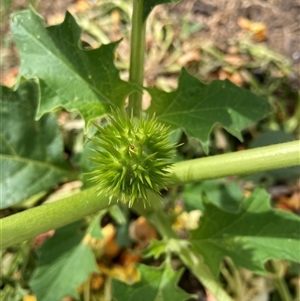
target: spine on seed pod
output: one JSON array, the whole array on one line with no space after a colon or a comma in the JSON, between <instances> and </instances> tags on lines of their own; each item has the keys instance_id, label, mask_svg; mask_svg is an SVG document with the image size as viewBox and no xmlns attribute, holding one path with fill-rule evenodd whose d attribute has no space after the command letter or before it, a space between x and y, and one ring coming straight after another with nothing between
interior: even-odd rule
<instances>
[{"instance_id":1,"label":"spine on seed pod","mask_svg":"<svg viewBox=\"0 0 300 301\"><path fill-rule=\"evenodd\" d=\"M135 201L141 198L146 206L150 194L154 194L160 197L160 189L165 186L168 175L168 169L171 165L168 161L174 154L176 145L171 143L168 139L170 133L169 128L158 122L155 116L150 117L140 118L131 117L121 110L114 110L108 117L108 123L103 127L95 124L98 132L91 140L95 146L95 155L90 159L99 164L91 173L91 179L97 186L97 192L105 194L109 196L116 196L121 202L126 203L131 207Z\"/></svg>"}]
</instances>

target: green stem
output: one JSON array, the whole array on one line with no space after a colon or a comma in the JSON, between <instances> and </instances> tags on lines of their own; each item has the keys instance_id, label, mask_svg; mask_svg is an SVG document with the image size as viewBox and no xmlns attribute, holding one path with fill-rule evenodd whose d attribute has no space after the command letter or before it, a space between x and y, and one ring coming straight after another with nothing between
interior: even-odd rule
<instances>
[{"instance_id":1,"label":"green stem","mask_svg":"<svg viewBox=\"0 0 300 301\"><path fill-rule=\"evenodd\" d=\"M240 273L235 266L231 258L229 257L225 257L223 262L226 262L226 266L224 263L221 265L221 272L227 283L231 291L235 297L235 301L242 301L244 298L243 281L242 281Z\"/></svg>"},{"instance_id":2,"label":"green stem","mask_svg":"<svg viewBox=\"0 0 300 301\"><path fill-rule=\"evenodd\" d=\"M174 164L170 170L171 175L170 180L170 184L182 184L200 181L202 180L218 178L236 175L242 175L265 171L274 169L283 168L300 165L300 141L295 141L278 144L226 154L191 160L186 161Z\"/></svg>"},{"instance_id":3,"label":"green stem","mask_svg":"<svg viewBox=\"0 0 300 301\"><path fill-rule=\"evenodd\" d=\"M208 267L204 264L202 259L199 255L192 251L186 241L182 241L178 240L178 236L173 230L170 223L169 218L166 213L161 210L152 209L151 207L144 208L138 205L134 207L135 211L140 214L146 216L149 221L154 225L159 232L163 238L169 240L168 244L171 248L174 253L178 255L187 268L189 268L198 280L215 296L218 301L233 301L230 297L211 273Z\"/></svg>"},{"instance_id":4,"label":"green stem","mask_svg":"<svg viewBox=\"0 0 300 301\"><path fill-rule=\"evenodd\" d=\"M135 84L139 87L143 87L144 71L144 64L145 42L145 28L146 20L143 20L144 0L134 0L133 4L132 27L131 40L130 67L129 81ZM133 113L133 115L138 117L140 115L142 100L142 94L139 92L134 92L129 96L128 110L129 114Z\"/></svg>"},{"instance_id":5,"label":"green stem","mask_svg":"<svg viewBox=\"0 0 300 301\"><path fill-rule=\"evenodd\" d=\"M84 190L77 194L52 203L46 204L12 215L1 220L1 233L0 248L3 249L21 242L53 229L59 228L71 223L97 211L101 210L108 207L108 201L107 196L97 194L95 187ZM115 199L111 204L111 205L115 203Z\"/></svg>"},{"instance_id":6,"label":"green stem","mask_svg":"<svg viewBox=\"0 0 300 301\"><path fill-rule=\"evenodd\" d=\"M295 141L233 153L186 161L174 164L170 171L172 176L169 181L169 185L174 185L215 178L229 176L245 174L267 170L299 165L300 163L299 157L300 147L299 141ZM0 248L3 249L53 229L61 227L84 217L99 210L106 208L108 205L107 197L101 195L97 196L95 188L90 188L70 197L48 204L34 208L12 215L1 220L1 235Z\"/></svg>"},{"instance_id":7,"label":"green stem","mask_svg":"<svg viewBox=\"0 0 300 301\"><path fill-rule=\"evenodd\" d=\"M149 220L156 228L159 232L162 237L171 238L177 238L177 236L175 232L173 230L169 221L168 217L166 213L162 211L153 211L152 213L147 216L147 217Z\"/></svg>"},{"instance_id":8,"label":"green stem","mask_svg":"<svg viewBox=\"0 0 300 301\"><path fill-rule=\"evenodd\" d=\"M295 277L292 281L293 287L294 285L295 292L295 296L294 301L299 301L300 299L300 279L299 277Z\"/></svg>"},{"instance_id":9,"label":"green stem","mask_svg":"<svg viewBox=\"0 0 300 301\"><path fill-rule=\"evenodd\" d=\"M292 301L293 299L291 295L285 280L284 279L282 274L283 274L279 265L281 264L282 265L283 264L279 262L274 260L270 260L267 265L267 269L272 273L271 276L271 278L273 281L282 301Z\"/></svg>"},{"instance_id":10,"label":"green stem","mask_svg":"<svg viewBox=\"0 0 300 301\"><path fill-rule=\"evenodd\" d=\"M222 287L220 284L211 273L208 267L203 263L202 259L199 255L189 248L187 248L183 243L182 247L179 243L175 244L181 248L176 252L184 264L205 287L209 292L213 294L215 298L219 301L233 301L233 300Z\"/></svg>"}]
</instances>

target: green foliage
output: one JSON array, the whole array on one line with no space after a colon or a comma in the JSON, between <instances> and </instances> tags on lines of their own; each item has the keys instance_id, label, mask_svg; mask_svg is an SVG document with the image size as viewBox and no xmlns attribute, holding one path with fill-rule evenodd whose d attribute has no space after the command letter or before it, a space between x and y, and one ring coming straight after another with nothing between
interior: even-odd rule
<instances>
[{"instance_id":1,"label":"green foliage","mask_svg":"<svg viewBox=\"0 0 300 301\"><path fill-rule=\"evenodd\" d=\"M300 218L293 214L285 211L271 209L269 202L269 195L262 189L258 189L242 202L238 213L225 212L210 203L205 204L204 215L200 222L200 226L197 230L193 231L190 241L196 252L202 254L206 262L215 276L218 276L220 261L226 256L231 257L237 267L244 267L257 273L265 273L263 266L269 258L287 259L295 262L299 260L299 232Z\"/></svg>"},{"instance_id":2,"label":"green foliage","mask_svg":"<svg viewBox=\"0 0 300 301\"><path fill-rule=\"evenodd\" d=\"M258 97L246 90L239 88L227 80L224 81L216 80L207 85L204 84L183 69L179 79L177 90L169 93L160 90L155 87L147 89L152 98L151 105L147 112L150 114L156 112L158 120L172 126L174 128L181 128L185 130L187 134L200 140L204 148L205 152L208 152L209 140L209 135L214 125L220 124L230 133L242 141L241 131L246 127L252 124L256 120L260 119L270 112L270 105L264 100Z\"/></svg>"},{"instance_id":3,"label":"green foliage","mask_svg":"<svg viewBox=\"0 0 300 301\"><path fill-rule=\"evenodd\" d=\"M36 295L38 300L47 301L58 301L67 295L78 296L76 289L76 287L83 283L91 272L97 272L97 268L94 256L88 244L89 240L89 236L84 240L84 233L79 232L80 223L74 223L56 231L55 235L44 244L40 251L40 259L39 266L30 282L32 288Z\"/></svg>"},{"instance_id":4,"label":"green foliage","mask_svg":"<svg viewBox=\"0 0 300 301\"><path fill-rule=\"evenodd\" d=\"M40 86L40 102L37 113L38 118L47 112L50 112L59 107L62 107L70 111L78 110L87 121L103 115L108 112L110 107L115 105L122 107L126 98L133 89L131 84L123 81L119 77L118 71L114 65L114 52L118 42L112 43L93 50L89 49L82 49L80 42L80 38L81 30L71 15L67 12L64 22L60 25L45 28L43 21L36 13L31 10L26 10L15 14L12 18L12 22L11 26L14 38L20 52L22 64L21 65L20 76L27 78L38 77Z\"/></svg>"},{"instance_id":5,"label":"green foliage","mask_svg":"<svg viewBox=\"0 0 300 301\"><path fill-rule=\"evenodd\" d=\"M121 300L133 301L137 300L144 301L153 301L157 300L166 301L170 300L179 301L183 301L187 299L193 297L185 292L176 285L183 271L184 270L176 271L173 270L169 263L164 263L159 268L149 267L145 265L139 265L139 269L141 280L138 282L130 286L118 281L113 280L113 284L114 296L116 301L123 301Z\"/></svg>"},{"instance_id":6,"label":"green foliage","mask_svg":"<svg viewBox=\"0 0 300 301\"><path fill-rule=\"evenodd\" d=\"M224 181L205 181L199 183L199 169L195 173L194 161L169 164L176 161L174 148L183 133L200 141L206 154L211 143L210 134L216 125L223 127L228 133L242 141L242 131L271 112L271 107L266 101L228 81L215 80L208 84L203 83L183 69L179 77L177 89L168 93L155 87L142 87L143 77L143 64L137 63L130 71L131 82L122 81L114 64L115 52L118 41L93 49L83 47L80 40L81 30L71 15L67 13L64 22L58 26L45 27L42 19L31 9L12 15L12 32L20 53L21 65L18 84L15 91L2 87L1 120L6 127L1 127L1 208L6 208L41 192L49 193L57 184L76 178L64 159L62 138L55 115L45 113L57 111L62 108L69 112L77 111L84 117L88 143L81 145L81 157L74 159L71 152L70 164L79 171L78 178L86 180L85 172L92 172L96 185L59 201L27 210L3 219L3 240L0 245L5 247L53 229L59 228L105 208L88 221L87 230L83 232L80 221L60 229L39 249L39 264L29 285L39 301L58 300L68 295L79 297L76 288L89 278L90 273L99 272L95 260L103 250L93 253L89 246L91 237L99 242L107 239L99 227L104 216L110 216L120 225L116 240L125 247L130 244L129 234L123 235L131 225L130 209L152 222L163 239L152 242L148 250L143 255L162 262L159 268L139 264L140 280L132 285L113 280L112 284L115 300L185 300L192 297L177 286L184 269L174 271L172 267L173 255L220 301L233 300L218 281L221 260L229 255L237 268L244 267L256 273L265 274L264 264L270 259L275 258L299 262L299 235L300 218L290 213L270 208L269 195L262 189L257 189L247 198L243 199L242 192L237 184ZM190 210L203 211L198 225L187 240L179 239L173 228L176 217L176 201L181 187L176 187L165 195L169 204L153 202L160 198L160 189L171 183L175 185L186 183L185 179L194 182L183 188L182 196L188 223L191 219ZM135 24L143 24L153 7L158 4L179 2L176 0L144 0L142 10L136 10ZM295 155L297 149L294 144L276 153L280 167L298 163L284 160L284 153ZM151 97L151 105L145 113L135 111L141 107L140 99L143 89L147 90ZM117 207L108 209L110 197L115 203L118 199L129 204L130 210ZM229 160L229 164L242 165L245 157L234 154ZM137 47L138 43L133 43L132 49L142 63L144 50ZM135 97L129 99L128 111L139 118L127 116L124 110L125 99L132 93ZM262 151L263 160L267 160L271 150L267 148ZM136 37L142 37L143 29L136 26ZM143 206L138 202L133 202L141 198L152 206ZM96 119L105 116L112 110L105 123ZM201 173L210 179L210 171L204 168ZM246 174L251 169L248 164L240 173ZM91 131L87 131L91 119L94 123ZM173 137L168 134L169 127L174 130ZM205 162L213 162L215 157L209 157ZM93 151L94 162L88 161ZM176 181L179 173L183 181ZM228 169L225 162L221 169ZM278 162L271 162L273 169Z\"/></svg>"},{"instance_id":7,"label":"green foliage","mask_svg":"<svg viewBox=\"0 0 300 301\"><path fill-rule=\"evenodd\" d=\"M38 121L34 120L38 104L38 88L35 82L31 81L26 81L20 84L19 89L15 92L5 87L1 87L1 107L0 116L1 122L6 126L1 126L0 160L1 164L1 209L6 208L34 195L44 190L48 190L58 184L67 180L70 176L71 172L69 167L63 158L63 143L61 134L58 127L56 117L48 114Z\"/></svg>"},{"instance_id":8,"label":"green foliage","mask_svg":"<svg viewBox=\"0 0 300 301\"><path fill-rule=\"evenodd\" d=\"M204 203L207 198L210 202L224 211L235 212L239 210L239 205L243 197L241 190L237 183L233 182L224 183L226 182L218 180L214 181L202 181L201 183L197 183L189 184L185 185L182 195L184 200L185 206L188 211L198 209L202 211L204 210Z\"/></svg>"}]
</instances>

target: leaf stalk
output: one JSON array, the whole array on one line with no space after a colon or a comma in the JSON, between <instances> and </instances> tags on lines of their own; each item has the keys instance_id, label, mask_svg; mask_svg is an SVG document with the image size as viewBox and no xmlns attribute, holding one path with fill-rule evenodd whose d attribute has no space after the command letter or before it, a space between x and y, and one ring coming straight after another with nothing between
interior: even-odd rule
<instances>
[{"instance_id":1,"label":"leaf stalk","mask_svg":"<svg viewBox=\"0 0 300 301\"><path fill-rule=\"evenodd\" d=\"M273 281L273 282L282 301L293 301L293 299L291 295L286 282L283 275L281 265L283 264L278 261L272 260L270 260L267 264L267 270L271 273L270 277Z\"/></svg>"},{"instance_id":2,"label":"leaf stalk","mask_svg":"<svg viewBox=\"0 0 300 301\"><path fill-rule=\"evenodd\" d=\"M233 300L222 287L214 277L199 255L191 249L183 245L177 244L180 248L178 251L178 255L186 267L191 270L196 278L212 293L217 300L221 301L233 301Z\"/></svg>"}]
</instances>

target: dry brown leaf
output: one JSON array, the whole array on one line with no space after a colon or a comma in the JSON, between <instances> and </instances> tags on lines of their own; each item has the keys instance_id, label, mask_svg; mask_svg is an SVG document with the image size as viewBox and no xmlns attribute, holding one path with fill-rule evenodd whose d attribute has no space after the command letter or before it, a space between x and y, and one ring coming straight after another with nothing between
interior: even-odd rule
<instances>
[{"instance_id":1,"label":"dry brown leaf","mask_svg":"<svg viewBox=\"0 0 300 301\"><path fill-rule=\"evenodd\" d=\"M112 23L115 25L119 26L119 25L121 21L121 16L119 11L117 10L113 10L111 14Z\"/></svg>"},{"instance_id":2,"label":"dry brown leaf","mask_svg":"<svg viewBox=\"0 0 300 301\"><path fill-rule=\"evenodd\" d=\"M229 79L231 76L231 74L226 71L225 71L221 69L218 73L218 77L220 80Z\"/></svg>"},{"instance_id":3,"label":"dry brown leaf","mask_svg":"<svg viewBox=\"0 0 300 301\"><path fill-rule=\"evenodd\" d=\"M105 280L105 276L102 274L94 273L92 274L91 274L87 280L79 286L77 288L77 292L81 294L84 292L86 286L88 285L91 289L95 291L101 289L103 285Z\"/></svg>"},{"instance_id":4,"label":"dry brown leaf","mask_svg":"<svg viewBox=\"0 0 300 301\"><path fill-rule=\"evenodd\" d=\"M111 224L109 224L104 227L103 227L101 231L104 238L102 239L93 239L91 245L92 243L92 247L96 252L100 250L102 255L108 259L112 259L116 257L120 252L121 251L121 247L116 243L116 231L115 227Z\"/></svg>"},{"instance_id":5,"label":"dry brown leaf","mask_svg":"<svg viewBox=\"0 0 300 301\"><path fill-rule=\"evenodd\" d=\"M244 83L243 79L239 72L234 72L229 79L231 82L238 86L242 86Z\"/></svg>"},{"instance_id":6,"label":"dry brown leaf","mask_svg":"<svg viewBox=\"0 0 300 301\"><path fill-rule=\"evenodd\" d=\"M121 254L119 260L119 262L120 264L125 266L129 264L134 263L140 262L142 257L139 254L131 252L127 250L124 250Z\"/></svg>"},{"instance_id":7,"label":"dry brown leaf","mask_svg":"<svg viewBox=\"0 0 300 301\"><path fill-rule=\"evenodd\" d=\"M194 61L199 62L200 60L200 56L199 51L195 50L193 50L186 53L181 56L180 57L177 61L177 62L180 66L184 66L188 63Z\"/></svg>"},{"instance_id":8,"label":"dry brown leaf","mask_svg":"<svg viewBox=\"0 0 300 301\"><path fill-rule=\"evenodd\" d=\"M220 70L219 73L218 78L222 80L227 79L231 81L233 83L238 86L242 86L244 82L242 77L239 72L229 73L223 70Z\"/></svg>"},{"instance_id":9,"label":"dry brown leaf","mask_svg":"<svg viewBox=\"0 0 300 301\"><path fill-rule=\"evenodd\" d=\"M300 291L300 277L296 277L291 280L291 284L295 287L296 291Z\"/></svg>"},{"instance_id":10,"label":"dry brown leaf","mask_svg":"<svg viewBox=\"0 0 300 301\"><path fill-rule=\"evenodd\" d=\"M104 283L105 279L103 275L97 274L93 273L95 274L92 274L90 281L90 286L92 290L97 290L101 289Z\"/></svg>"},{"instance_id":11,"label":"dry brown leaf","mask_svg":"<svg viewBox=\"0 0 300 301\"><path fill-rule=\"evenodd\" d=\"M261 41L266 40L267 36L266 26L264 23L260 22L254 22L248 19L241 17L239 17L237 22L239 26L243 29L251 32L253 36L253 39L258 42Z\"/></svg>"},{"instance_id":12,"label":"dry brown leaf","mask_svg":"<svg viewBox=\"0 0 300 301\"><path fill-rule=\"evenodd\" d=\"M158 237L157 231L155 229L145 218L141 216L133 222L131 224L129 228L129 234L133 241L137 242L139 248L137 249L141 250L147 247L151 239L157 239Z\"/></svg>"},{"instance_id":13,"label":"dry brown leaf","mask_svg":"<svg viewBox=\"0 0 300 301\"><path fill-rule=\"evenodd\" d=\"M115 227L111 224L109 224L102 228L102 233L104 237L105 247L103 255L107 258L111 258L111 259L117 256L119 253L121 249L121 247L116 244L116 231Z\"/></svg>"},{"instance_id":14,"label":"dry brown leaf","mask_svg":"<svg viewBox=\"0 0 300 301\"><path fill-rule=\"evenodd\" d=\"M288 211L299 212L300 210L300 192L298 191L297 191L290 196L286 196L284 195L279 197L279 201L278 202L277 207Z\"/></svg>"},{"instance_id":15,"label":"dry brown leaf","mask_svg":"<svg viewBox=\"0 0 300 301\"><path fill-rule=\"evenodd\" d=\"M199 220L202 214L200 210L193 210L189 212L183 212L179 215L178 216L172 226L175 231L179 231L183 229L186 230L193 230L197 228L199 224Z\"/></svg>"},{"instance_id":16,"label":"dry brown leaf","mask_svg":"<svg viewBox=\"0 0 300 301\"><path fill-rule=\"evenodd\" d=\"M55 234L55 230L51 230L47 232L39 235L33 239L33 245L34 249L37 249L42 246L42 245L46 240L50 238Z\"/></svg>"},{"instance_id":17,"label":"dry brown leaf","mask_svg":"<svg viewBox=\"0 0 300 301\"><path fill-rule=\"evenodd\" d=\"M246 64L246 60L239 55L235 54L228 54L224 57L224 61L231 65L236 67L240 67Z\"/></svg>"},{"instance_id":18,"label":"dry brown leaf","mask_svg":"<svg viewBox=\"0 0 300 301\"><path fill-rule=\"evenodd\" d=\"M132 284L140 280L140 275L134 263L131 263L126 266L123 266L115 264L112 268L108 268L108 267L101 263L97 263L99 270L104 274L108 276L130 284Z\"/></svg>"},{"instance_id":19,"label":"dry brown leaf","mask_svg":"<svg viewBox=\"0 0 300 301\"><path fill-rule=\"evenodd\" d=\"M63 22L65 18L65 14L63 13L59 13L45 17L47 18L47 24L48 26L55 25L59 24Z\"/></svg>"},{"instance_id":20,"label":"dry brown leaf","mask_svg":"<svg viewBox=\"0 0 300 301\"><path fill-rule=\"evenodd\" d=\"M75 4L70 6L68 9L68 11L72 14L77 14L83 13L92 8L92 5L88 2L90 1L84 0L77 0Z\"/></svg>"},{"instance_id":21,"label":"dry brown leaf","mask_svg":"<svg viewBox=\"0 0 300 301\"><path fill-rule=\"evenodd\" d=\"M9 87L13 87L15 84L16 83L19 70L19 67L14 67L7 71L2 75L1 83L5 86Z\"/></svg>"}]
</instances>

